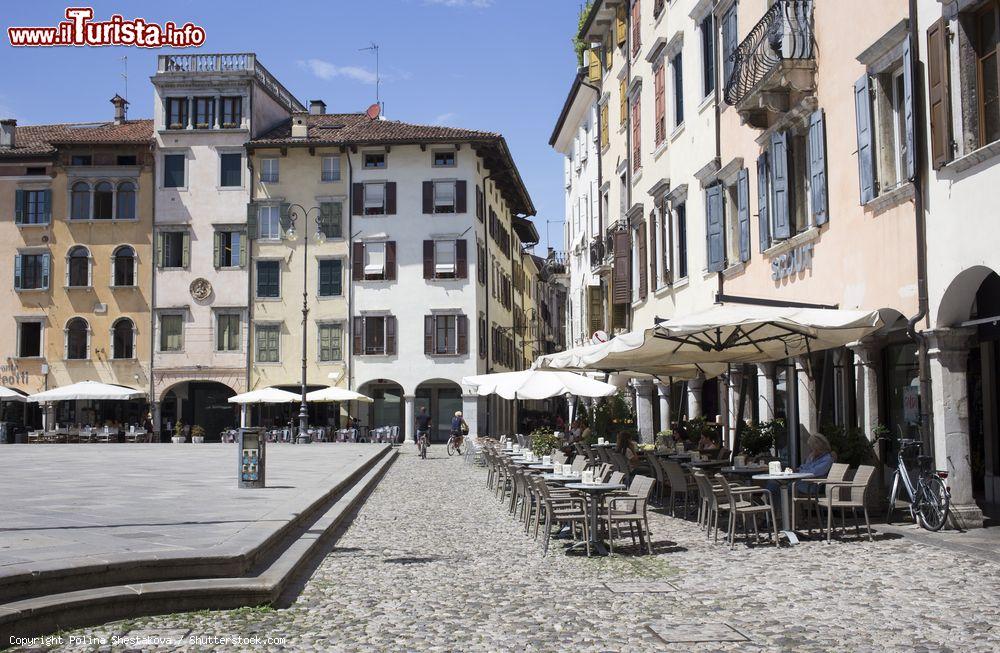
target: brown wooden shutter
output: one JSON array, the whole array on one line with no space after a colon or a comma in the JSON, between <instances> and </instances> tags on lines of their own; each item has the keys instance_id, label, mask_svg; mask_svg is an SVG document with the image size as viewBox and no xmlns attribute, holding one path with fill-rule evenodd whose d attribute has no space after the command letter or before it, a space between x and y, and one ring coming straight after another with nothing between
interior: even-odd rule
<instances>
[{"instance_id":1,"label":"brown wooden shutter","mask_svg":"<svg viewBox=\"0 0 1000 653\"><path fill-rule=\"evenodd\" d=\"M468 332L468 318L464 315L459 315L456 317L457 331L457 354L462 355L466 355L469 353Z\"/></svg>"},{"instance_id":2,"label":"brown wooden shutter","mask_svg":"<svg viewBox=\"0 0 1000 653\"><path fill-rule=\"evenodd\" d=\"M353 351L355 355L364 355L363 342L364 318L359 316L353 318Z\"/></svg>"},{"instance_id":3,"label":"brown wooden shutter","mask_svg":"<svg viewBox=\"0 0 1000 653\"><path fill-rule=\"evenodd\" d=\"M434 214L433 199L433 182L429 181L424 181L422 185L422 210L423 214Z\"/></svg>"},{"instance_id":4,"label":"brown wooden shutter","mask_svg":"<svg viewBox=\"0 0 1000 653\"><path fill-rule=\"evenodd\" d=\"M645 300L648 289L647 262L646 229L646 224L643 222L638 225L636 236L637 244L638 266L638 288L639 300Z\"/></svg>"},{"instance_id":5,"label":"brown wooden shutter","mask_svg":"<svg viewBox=\"0 0 1000 653\"><path fill-rule=\"evenodd\" d=\"M396 280L397 275L396 264L396 241L387 241L385 244L385 258L384 279L390 281Z\"/></svg>"},{"instance_id":6,"label":"brown wooden shutter","mask_svg":"<svg viewBox=\"0 0 1000 653\"><path fill-rule=\"evenodd\" d=\"M456 243L456 278L465 279L468 277L468 264L467 241L463 239L459 239Z\"/></svg>"},{"instance_id":7,"label":"brown wooden shutter","mask_svg":"<svg viewBox=\"0 0 1000 653\"><path fill-rule=\"evenodd\" d=\"M657 253L657 233L656 212L651 212L649 218L649 248L648 252L649 264L649 277L651 290L655 290L658 286L657 269L657 264L658 260Z\"/></svg>"},{"instance_id":8,"label":"brown wooden shutter","mask_svg":"<svg viewBox=\"0 0 1000 653\"><path fill-rule=\"evenodd\" d=\"M385 213L388 215L396 215L396 182L387 182L385 185Z\"/></svg>"},{"instance_id":9,"label":"brown wooden shutter","mask_svg":"<svg viewBox=\"0 0 1000 653\"><path fill-rule=\"evenodd\" d=\"M630 304L629 234L625 231L616 231L613 236L613 265L612 269L613 289L612 298L614 304Z\"/></svg>"},{"instance_id":10,"label":"brown wooden shutter","mask_svg":"<svg viewBox=\"0 0 1000 653\"><path fill-rule=\"evenodd\" d=\"M435 327L435 319L433 315L424 315L424 351L425 355L433 355L434 352L433 343Z\"/></svg>"},{"instance_id":11,"label":"brown wooden shutter","mask_svg":"<svg viewBox=\"0 0 1000 653\"><path fill-rule=\"evenodd\" d=\"M352 187L352 215L364 215L364 185L361 183L354 183Z\"/></svg>"},{"instance_id":12,"label":"brown wooden shutter","mask_svg":"<svg viewBox=\"0 0 1000 653\"><path fill-rule=\"evenodd\" d=\"M396 355L396 329L397 325L395 316L385 316L385 355Z\"/></svg>"},{"instance_id":13,"label":"brown wooden shutter","mask_svg":"<svg viewBox=\"0 0 1000 653\"><path fill-rule=\"evenodd\" d=\"M424 279L433 279L435 275L434 260L434 240L423 240L423 275Z\"/></svg>"},{"instance_id":14,"label":"brown wooden shutter","mask_svg":"<svg viewBox=\"0 0 1000 653\"><path fill-rule=\"evenodd\" d=\"M942 17L927 30L927 63L931 152L932 164L935 170L940 169L951 160L952 149L951 145L952 139L951 110L950 103L947 23Z\"/></svg>"},{"instance_id":15,"label":"brown wooden shutter","mask_svg":"<svg viewBox=\"0 0 1000 653\"><path fill-rule=\"evenodd\" d=\"M485 213L484 208L485 200L483 192L481 188L477 184L476 191L476 215L479 221L483 222Z\"/></svg>"},{"instance_id":16,"label":"brown wooden shutter","mask_svg":"<svg viewBox=\"0 0 1000 653\"><path fill-rule=\"evenodd\" d=\"M456 213L467 213L467 181L461 180L456 182Z\"/></svg>"},{"instance_id":17,"label":"brown wooden shutter","mask_svg":"<svg viewBox=\"0 0 1000 653\"><path fill-rule=\"evenodd\" d=\"M353 245L353 251L352 255L353 259L353 275L354 279L359 281L364 279L364 242L356 242Z\"/></svg>"}]
</instances>

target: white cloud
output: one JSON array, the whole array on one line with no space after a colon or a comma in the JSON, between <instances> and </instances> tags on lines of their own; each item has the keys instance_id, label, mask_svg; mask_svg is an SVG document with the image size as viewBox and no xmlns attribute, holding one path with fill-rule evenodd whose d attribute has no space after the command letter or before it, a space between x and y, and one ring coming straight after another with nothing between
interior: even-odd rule
<instances>
[{"instance_id":1,"label":"white cloud","mask_svg":"<svg viewBox=\"0 0 1000 653\"><path fill-rule=\"evenodd\" d=\"M303 61L298 61L299 65L309 69L312 74L321 79L328 81L340 77L345 77L366 84L372 85L376 83L377 77L375 72L359 66L339 66L330 62L325 61L318 59L310 59Z\"/></svg>"},{"instance_id":2,"label":"white cloud","mask_svg":"<svg viewBox=\"0 0 1000 653\"><path fill-rule=\"evenodd\" d=\"M452 112L448 112L439 115L434 119L433 124L438 125L444 125L453 122L457 115L456 113Z\"/></svg>"},{"instance_id":3,"label":"white cloud","mask_svg":"<svg viewBox=\"0 0 1000 653\"><path fill-rule=\"evenodd\" d=\"M426 4L440 5L448 7L462 7L487 8L491 6L494 0L425 0Z\"/></svg>"}]
</instances>

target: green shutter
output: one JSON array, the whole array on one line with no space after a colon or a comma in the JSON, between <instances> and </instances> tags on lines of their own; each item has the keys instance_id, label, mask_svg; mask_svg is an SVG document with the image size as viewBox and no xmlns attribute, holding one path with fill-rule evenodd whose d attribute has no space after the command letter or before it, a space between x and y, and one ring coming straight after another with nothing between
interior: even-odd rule
<instances>
[{"instance_id":1,"label":"green shutter","mask_svg":"<svg viewBox=\"0 0 1000 653\"><path fill-rule=\"evenodd\" d=\"M252 202L247 204L247 233L252 237L256 237L258 230L257 224L258 220L258 206Z\"/></svg>"},{"instance_id":2,"label":"green shutter","mask_svg":"<svg viewBox=\"0 0 1000 653\"><path fill-rule=\"evenodd\" d=\"M47 189L43 191L44 207L42 213L42 219L45 224L49 224L51 221L52 193L51 189Z\"/></svg>"},{"instance_id":3,"label":"green shutter","mask_svg":"<svg viewBox=\"0 0 1000 653\"><path fill-rule=\"evenodd\" d=\"M51 254L47 253L42 256L42 289L49 289L51 262Z\"/></svg>"},{"instance_id":4,"label":"green shutter","mask_svg":"<svg viewBox=\"0 0 1000 653\"><path fill-rule=\"evenodd\" d=\"M222 237L222 233L217 231L214 234L214 264L215 268L220 268L222 263L221 256L221 249L222 245L221 241Z\"/></svg>"},{"instance_id":5,"label":"green shutter","mask_svg":"<svg viewBox=\"0 0 1000 653\"><path fill-rule=\"evenodd\" d=\"M15 205L14 212L16 224L22 224L24 220L24 201L25 191L19 189L15 191Z\"/></svg>"},{"instance_id":6,"label":"green shutter","mask_svg":"<svg viewBox=\"0 0 1000 653\"><path fill-rule=\"evenodd\" d=\"M290 203L281 203L280 208L280 220L281 238L285 235L291 226L292 222L291 216Z\"/></svg>"},{"instance_id":7,"label":"green shutter","mask_svg":"<svg viewBox=\"0 0 1000 653\"><path fill-rule=\"evenodd\" d=\"M334 238L343 238L343 202L336 202L331 204L332 213L331 230L329 235Z\"/></svg>"},{"instance_id":8,"label":"green shutter","mask_svg":"<svg viewBox=\"0 0 1000 653\"><path fill-rule=\"evenodd\" d=\"M190 243L191 237L190 232L184 232L182 236L182 259L181 264L183 268L188 268L190 263Z\"/></svg>"},{"instance_id":9,"label":"green shutter","mask_svg":"<svg viewBox=\"0 0 1000 653\"><path fill-rule=\"evenodd\" d=\"M21 289L22 285L22 255L18 253L15 257L15 261L14 284L15 289Z\"/></svg>"},{"instance_id":10,"label":"green shutter","mask_svg":"<svg viewBox=\"0 0 1000 653\"><path fill-rule=\"evenodd\" d=\"M164 261L163 257L164 251L164 236L162 232L157 232L155 240L155 263L157 267L162 268Z\"/></svg>"},{"instance_id":11,"label":"green shutter","mask_svg":"<svg viewBox=\"0 0 1000 653\"><path fill-rule=\"evenodd\" d=\"M337 296L341 296L343 293L342 283L343 275L342 260L337 259L332 261L332 269L331 271L332 277L333 295Z\"/></svg>"},{"instance_id":12,"label":"green shutter","mask_svg":"<svg viewBox=\"0 0 1000 653\"><path fill-rule=\"evenodd\" d=\"M247 263L247 233L238 233L237 235L239 239L239 267L246 267Z\"/></svg>"}]
</instances>

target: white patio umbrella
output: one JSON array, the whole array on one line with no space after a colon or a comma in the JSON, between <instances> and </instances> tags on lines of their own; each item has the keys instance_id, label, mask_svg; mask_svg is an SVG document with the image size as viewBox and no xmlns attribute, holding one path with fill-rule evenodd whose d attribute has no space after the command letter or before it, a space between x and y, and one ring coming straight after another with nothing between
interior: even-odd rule
<instances>
[{"instance_id":1,"label":"white patio umbrella","mask_svg":"<svg viewBox=\"0 0 1000 653\"><path fill-rule=\"evenodd\" d=\"M0 401L6 400L20 402L25 402L27 399L25 395L11 388L0 386Z\"/></svg>"},{"instance_id":2,"label":"white patio umbrella","mask_svg":"<svg viewBox=\"0 0 1000 653\"><path fill-rule=\"evenodd\" d=\"M56 388L28 396L26 401L37 403L48 403L57 401L78 400L129 400L147 397L146 392L123 386L92 381L83 381L76 383Z\"/></svg>"},{"instance_id":3,"label":"white patio umbrella","mask_svg":"<svg viewBox=\"0 0 1000 653\"><path fill-rule=\"evenodd\" d=\"M236 395L226 400L230 403L243 404L250 404L263 403L274 404L300 402L301 398L299 394L292 393L278 388L270 387Z\"/></svg>"},{"instance_id":4,"label":"white patio umbrella","mask_svg":"<svg viewBox=\"0 0 1000 653\"><path fill-rule=\"evenodd\" d=\"M540 400L569 394L586 397L605 397L613 395L617 390L614 386L573 372L542 370L526 370L524 371L489 374L464 377L461 381L463 385L474 387L477 395L484 396L495 394L505 399Z\"/></svg>"},{"instance_id":5,"label":"white patio umbrella","mask_svg":"<svg viewBox=\"0 0 1000 653\"><path fill-rule=\"evenodd\" d=\"M309 392L306 396L308 402L340 402L359 401L369 403L373 402L372 398L354 391L342 388L334 387L328 387Z\"/></svg>"}]
</instances>

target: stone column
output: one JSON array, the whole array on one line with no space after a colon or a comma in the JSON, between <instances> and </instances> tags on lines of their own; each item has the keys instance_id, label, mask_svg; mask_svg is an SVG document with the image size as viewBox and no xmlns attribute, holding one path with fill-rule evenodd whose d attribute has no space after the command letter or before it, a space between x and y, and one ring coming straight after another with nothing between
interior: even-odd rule
<instances>
[{"instance_id":1,"label":"stone column","mask_svg":"<svg viewBox=\"0 0 1000 653\"><path fill-rule=\"evenodd\" d=\"M403 428L406 444L415 444L415 417L414 412L415 396L411 395L404 395L404 423Z\"/></svg>"},{"instance_id":2,"label":"stone column","mask_svg":"<svg viewBox=\"0 0 1000 653\"><path fill-rule=\"evenodd\" d=\"M188 124L184 127L187 129L193 129L195 122L195 111L194 100L193 96L187 96L188 113L187 118L187 122Z\"/></svg>"},{"instance_id":3,"label":"stone column","mask_svg":"<svg viewBox=\"0 0 1000 653\"><path fill-rule=\"evenodd\" d=\"M797 387L797 393L800 430L800 440L804 444L805 438L819 431L819 424L817 386L808 360L801 356L795 358L795 372ZM801 446L799 451L806 454L805 448Z\"/></svg>"},{"instance_id":4,"label":"stone column","mask_svg":"<svg viewBox=\"0 0 1000 653\"><path fill-rule=\"evenodd\" d=\"M565 398L567 403L567 431L571 427L576 417L578 404L580 400L575 396L567 394Z\"/></svg>"},{"instance_id":5,"label":"stone column","mask_svg":"<svg viewBox=\"0 0 1000 653\"><path fill-rule=\"evenodd\" d=\"M723 432L725 439L725 444L732 448L734 443L735 435L739 419L739 411L741 398L740 394L743 376L743 370L738 366L732 366L728 375L727 400L727 410L725 414L725 428ZM743 417L745 421L748 417L749 413L745 411Z\"/></svg>"},{"instance_id":6,"label":"stone column","mask_svg":"<svg viewBox=\"0 0 1000 653\"><path fill-rule=\"evenodd\" d=\"M700 376L688 381L688 419L691 419L702 416L702 392L704 381L704 377Z\"/></svg>"},{"instance_id":7,"label":"stone column","mask_svg":"<svg viewBox=\"0 0 1000 653\"><path fill-rule=\"evenodd\" d=\"M848 345L854 355L855 375L855 401L858 423L870 441L874 440L874 430L881 422L881 416L879 407L880 345L874 341L864 340ZM881 449L876 446L876 452Z\"/></svg>"},{"instance_id":8,"label":"stone column","mask_svg":"<svg viewBox=\"0 0 1000 653\"><path fill-rule=\"evenodd\" d=\"M636 395L636 407L637 425L640 436L643 443L649 443L653 442L654 431L652 409L652 396L653 382L649 379L634 379L632 382Z\"/></svg>"},{"instance_id":9,"label":"stone column","mask_svg":"<svg viewBox=\"0 0 1000 653\"><path fill-rule=\"evenodd\" d=\"M215 129L219 129L221 125L221 112L222 108L221 103L221 96L217 95L214 98L214 105L213 126Z\"/></svg>"},{"instance_id":10,"label":"stone column","mask_svg":"<svg viewBox=\"0 0 1000 653\"><path fill-rule=\"evenodd\" d=\"M951 519L961 528L982 527L983 517L981 510L973 499L970 455L967 368L969 346L975 331L970 328L943 328L926 332L928 348L927 354L931 379L933 400L934 452L937 469L948 470L948 482L951 492Z\"/></svg>"},{"instance_id":11,"label":"stone column","mask_svg":"<svg viewBox=\"0 0 1000 653\"><path fill-rule=\"evenodd\" d=\"M479 397L474 394L462 394L462 407L463 417L469 427L469 434L474 437L478 437L478 403Z\"/></svg>"},{"instance_id":12,"label":"stone column","mask_svg":"<svg viewBox=\"0 0 1000 653\"><path fill-rule=\"evenodd\" d=\"M775 407L776 392L775 387L776 364L772 362L757 364L758 388L758 404L759 420L762 422L773 420L776 412Z\"/></svg>"},{"instance_id":13,"label":"stone column","mask_svg":"<svg viewBox=\"0 0 1000 653\"><path fill-rule=\"evenodd\" d=\"M663 383L656 383L656 388L659 401L659 431L664 431L670 429L671 419L671 385Z\"/></svg>"},{"instance_id":14,"label":"stone column","mask_svg":"<svg viewBox=\"0 0 1000 653\"><path fill-rule=\"evenodd\" d=\"M153 442L158 442L160 437L161 427L161 404L158 400L151 403L150 407L152 430L151 436Z\"/></svg>"}]
</instances>

